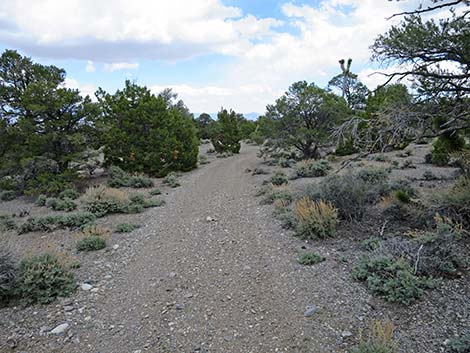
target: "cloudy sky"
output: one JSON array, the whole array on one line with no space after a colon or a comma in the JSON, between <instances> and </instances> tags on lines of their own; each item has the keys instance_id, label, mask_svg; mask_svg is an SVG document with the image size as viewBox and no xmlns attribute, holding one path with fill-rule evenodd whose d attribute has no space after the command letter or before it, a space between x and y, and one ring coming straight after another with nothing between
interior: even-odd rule
<instances>
[{"instance_id":1,"label":"cloudy sky","mask_svg":"<svg viewBox=\"0 0 470 353\"><path fill-rule=\"evenodd\" d=\"M130 79L157 92L166 87L173 88L193 112L217 112L221 106L245 113L254 112L263 113L267 104L271 103L283 93L291 83L300 80L312 81L323 87L339 69L338 62L340 58L353 58L353 70L372 89L382 80L379 76L368 76L378 67L371 65L369 47L377 35L387 30L393 23L387 17L403 8L415 7L419 0L390 1L386 0L316 0L304 1L284 0L5 0L0 0L0 49L15 49L41 63L54 65L67 69L67 86L78 88L85 94L92 94L99 87L112 92L123 86L125 79Z\"/></svg>"}]
</instances>

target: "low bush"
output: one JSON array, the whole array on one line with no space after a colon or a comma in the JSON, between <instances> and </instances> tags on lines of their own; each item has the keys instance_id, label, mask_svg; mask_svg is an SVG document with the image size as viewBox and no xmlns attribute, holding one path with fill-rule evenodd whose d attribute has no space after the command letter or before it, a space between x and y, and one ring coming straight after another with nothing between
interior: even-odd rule
<instances>
[{"instance_id":1,"label":"low bush","mask_svg":"<svg viewBox=\"0 0 470 353\"><path fill-rule=\"evenodd\" d=\"M269 174L268 171L267 171L263 169L258 167L253 170L252 175L264 175Z\"/></svg>"},{"instance_id":2,"label":"low bush","mask_svg":"<svg viewBox=\"0 0 470 353\"><path fill-rule=\"evenodd\" d=\"M432 164L439 166L445 166L449 164L450 158L450 154L461 150L465 148L465 139L457 133L453 135L441 135L433 144L432 156L431 160Z\"/></svg>"},{"instance_id":3,"label":"low bush","mask_svg":"<svg viewBox=\"0 0 470 353\"><path fill-rule=\"evenodd\" d=\"M261 204L272 204L277 200L281 200L285 202L290 203L294 200L292 195L286 188L282 187L272 187L264 194L265 196L261 202Z\"/></svg>"},{"instance_id":4,"label":"low bush","mask_svg":"<svg viewBox=\"0 0 470 353\"><path fill-rule=\"evenodd\" d=\"M382 322L380 321L374 321L369 334L369 338L366 340L361 340L358 346L353 349L351 353L397 353L397 348L396 344L394 340L394 325L389 321Z\"/></svg>"},{"instance_id":5,"label":"low bush","mask_svg":"<svg viewBox=\"0 0 470 353\"><path fill-rule=\"evenodd\" d=\"M102 186L94 188L94 187L88 189L85 193L83 200L85 210L92 213L98 217L102 217L107 214L116 213L122 213L131 202L129 196L126 192L113 188Z\"/></svg>"},{"instance_id":6,"label":"low bush","mask_svg":"<svg viewBox=\"0 0 470 353\"><path fill-rule=\"evenodd\" d=\"M303 197L296 202L294 211L297 222L296 234L302 238L307 238L312 239L317 238L321 239L334 236L334 235L338 221L338 213L331 203L322 201L313 201L307 197Z\"/></svg>"},{"instance_id":7,"label":"low bush","mask_svg":"<svg viewBox=\"0 0 470 353\"><path fill-rule=\"evenodd\" d=\"M470 178L460 177L454 185L450 189L436 193L432 196L433 208L441 214L449 217L461 223L466 227L470 227Z\"/></svg>"},{"instance_id":8,"label":"low bush","mask_svg":"<svg viewBox=\"0 0 470 353\"><path fill-rule=\"evenodd\" d=\"M50 303L57 297L65 297L71 294L76 287L74 276L61 262L57 256L50 254L42 254L20 262L18 272L18 292L20 296L30 303Z\"/></svg>"},{"instance_id":9,"label":"low bush","mask_svg":"<svg viewBox=\"0 0 470 353\"><path fill-rule=\"evenodd\" d=\"M273 185L278 186L286 184L288 184L288 179L285 173L281 171L276 171L274 175L269 179L269 182Z\"/></svg>"},{"instance_id":10,"label":"low bush","mask_svg":"<svg viewBox=\"0 0 470 353\"><path fill-rule=\"evenodd\" d=\"M364 250L369 251L373 251L379 248L381 242L379 238L375 237L371 237L366 239L361 242L361 246Z\"/></svg>"},{"instance_id":11,"label":"low bush","mask_svg":"<svg viewBox=\"0 0 470 353\"><path fill-rule=\"evenodd\" d=\"M16 264L10 252L3 248L0 248L0 308L2 303L4 303L12 296L14 291L17 274L16 269Z\"/></svg>"},{"instance_id":12,"label":"low bush","mask_svg":"<svg viewBox=\"0 0 470 353\"><path fill-rule=\"evenodd\" d=\"M131 232L136 229L140 227L140 226L136 224L122 223L117 225L115 231L118 233L126 233Z\"/></svg>"},{"instance_id":13,"label":"low bush","mask_svg":"<svg viewBox=\"0 0 470 353\"><path fill-rule=\"evenodd\" d=\"M164 206L166 202L162 199L146 199L143 204L144 208L148 208L159 207Z\"/></svg>"},{"instance_id":14,"label":"low bush","mask_svg":"<svg viewBox=\"0 0 470 353\"><path fill-rule=\"evenodd\" d=\"M376 257L369 259L364 259L354 266L352 274L354 278L361 281L365 281L368 288L372 293L382 297L387 301L392 302L396 302L404 304L410 304L421 297L425 289L431 286L429 280L421 278L415 275L409 263L405 260L400 258L396 259L384 256L385 257Z\"/></svg>"},{"instance_id":15,"label":"low bush","mask_svg":"<svg viewBox=\"0 0 470 353\"><path fill-rule=\"evenodd\" d=\"M78 212L65 215L60 215L41 217L36 217L30 218L24 223L19 227L18 232L20 234L37 231L43 231L48 232L52 231L56 229L61 229L66 228L75 229L83 227L83 226L92 222L96 219L95 215L89 212Z\"/></svg>"},{"instance_id":16,"label":"low bush","mask_svg":"<svg viewBox=\"0 0 470 353\"><path fill-rule=\"evenodd\" d=\"M209 164L210 162L207 156L203 155L200 155L199 158L199 164L202 165Z\"/></svg>"},{"instance_id":17,"label":"low bush","mask_svg":"<svg viewBox=\"0 0 470 353\"><path fill-rule=\"evenodd\" d=\"M146 177L139 175L131 175L120 168L116 166L113 166L108 169L108 174L109 178L108 183L109 186L118 188L121 187L144 188L153 187L154 185L153 181Z\"/></svg>"},{"instance_id":18,"label":"low bush","mask_svg":"<svg viewBox=\"0 0 470 353\"><path fill-rule=\"evenodd\" d=\"M179 186L180 186L177 176L175 173L172 172L163 178L163 184L169 185L170 187L175 188Z\"/></svg>"},{"instance_id":19,"label":"low bush","mask_svg":"<svg viewBox=\"0 0 470 353\"><path fill-rule=\"evenodd\" d=\"M85 251L87 252L100 250L106 247L106 240L100 236L94 235L90 236L88 236L78 241L76 245L77 251Z\"/></svg>"},{"instance_id":20,"label":"low bush","mask_svg":"<svg viewBox=\"0 0 470 353\"><path fill-rule=\"evenodd\" d=\"M470 351L470 334L468 334L463 336L454 338L450 340L448 345L452 353L469 353Z\"/></svg>"},{"instance_id":21,"label":"low bush","mask_svg":"<svg viewBox=\"0 0 470 353\"><path fill-rule=\"evenodd\" d=\"M295 173L295 177L301 178L308 177L319 177L327 175L328 171L331 167L330 163L326 160L321 160L317 161L313 160L305 160L297 163L294 168Z\"/></svg>"},{"instance_id":22,"label":"low bush","mask_svg":"<svg viewBox=\"0 0 470 353\"><path fill-rule=\"evenodd\" d=\"M426 170L423 174L423 179L429 181L435 180L439 180L439 176L438 178L432 171L428 170Z\"/></svg>"},{"instance_id":23,"label":"low bush","mask_svg":"<svg viewBox=\"0 0 470 353\"><path fill-rule=\"evenodd\" d=\"M307 195L314 200L323 200L331 203L338 210L338 214L341 218L351 220L361 220L368 204L373 204L379 201L382 196L390 192L390 187L387 183L388 174L385 170L379 169L364 169L355 174L351 172L343 175L334 175L328 176L318 184L314 184L307 189Z\"/></svg>"},{"instance_id":24,"label":"low bush","mask_svg":"<svg viewBox=\"0 0 470 353\"><path fill-rule=\"evenodd\" d=\"M406 161L405 159L400 167L400 169L416 169L416 167L412 161L408 159Z\"/></svg>"},{"instance_id":25,"label":"low bush","mask_svg":"<svg viewBox=\"0 0 470 353\"><path fill-rule=\"evenodd\" d=\"M283 168L289 168L293 165L294 161L290 159L284 158L279 158L278 161L277 165Z\"/></svg>"},{"instance_id":26,"label":"low bush","mask_svg":"<svg viewBox=\"0 0 470 353\"><path fill-rule=\"evenodd\" d=\"M45 206L47 201L47 196L43 194L42 194L38 196L35 202L35 205L39 207Z\"/></svg>"},{"instance_id":27,"label":"low bush","mask_svg":"<svg viewBox=\"0 0 470 353\"><path fill-rule=\"evenodd\" d=\"M101 237L108 237L111 233L111 231L107 228L102 226L90 224L83 227L80 233L84 237L98 236Z\"/></svg>"},{"instance_id":28,"label":"low bush","mask_svg":"<svg viewBox=\"0 0 470 353\"><path fill-rule=\"evenodd\" d=\"M157 188L153 189L148 193L153 196L160 195L162 194L161 190Z\"/></svg>"},{"instance_id":29,"label":"low bush","mask_svg":"<svg viewBox=\"0 0 470 353\"><path fill-rule=\"evenodd\" d=\"M302 265L309 266L325 261L325 257L324 257L313 252L306 252L299 257L298 262Z\"/></svg>"},{"instance_id":30,"label":"low bush","mask_svg":"<svg viewBox=\"0 0 470 353\"><path fill-rule=\"evenodd\" d=\"M51 208L56 211L64 211L69 212L74 210L77 208L77 204L72 200L68 198L61 199L59 198L48 198L46 201L45 205L50 208Z\"/></svg>"},{"instance_id":31,"label":"low bush","mask_svg":"<svg viewBox=\"0 0 470 353\"><path fill-rule=\"evenodd\" d=\"M16 223L10 216L6 215L0 215L0 231L7 231L16 229L17 227Z\"/></svg>"},{"instance_id":32,"label":"low bush","mask_svg":"<svg viewBox=\"0 0 470 353\"><path fill-rule=\"evenodd\" d=\"M58 198L64 200L66 199L75 200L81 195L74 189L66 189L59 194Z\"/></svg>"},{"instance_id":33,"label":"low bush","mask_svg":"<svg viewBox=\"0 0 470 353\"><path fill-rule=\"evenodd\" d=\"M397 190L394 195L397 200L403 203L409 203L411 199L410 195L404 190Z\"/></svg>"},{"instance_id":34,"label":"low bush","mask_svg":"<svg viewBox=\"0 0 470 353\"><path fill-rule=\"evenodd\" d=\"M10 201L15 199L17 195L15 191L10 190L0 191L0 200L5 201Z\"/></svg>"}]
</instances>

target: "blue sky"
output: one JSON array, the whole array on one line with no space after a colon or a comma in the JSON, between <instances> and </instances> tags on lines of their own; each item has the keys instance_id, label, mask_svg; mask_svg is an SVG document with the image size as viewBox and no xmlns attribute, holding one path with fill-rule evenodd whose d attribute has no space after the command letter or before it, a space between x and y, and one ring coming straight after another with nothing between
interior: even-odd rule
<instances>
[{"instance_id":1,"label":"blue sky","mask_svg":"<svg viewBox=\"0 0 470 353\"><path fill-rule=\"evenodd\" d=\"M157 93L165 87L171 87L185 102L193 112L217 112L221 106L245 113L254 112L261 113L296 80L312 81L323 87L338 70L338 59L353 57L353 69L371 89L381 82L381 76L368 76L378 67L369 61L370 53L368 48L379 33L383 33L394 22L384 19L404 7L416 6L417 0L394 2L383 0L314 0L310 1L252 0L126 0L2 0L0 4L0 49L15 49L39 62L59 66L67 71L66 86L80 89L83 94L92 94L99 87L112 92L122 87L126 78L147 86Z\"/></svg>"}]
</instances>

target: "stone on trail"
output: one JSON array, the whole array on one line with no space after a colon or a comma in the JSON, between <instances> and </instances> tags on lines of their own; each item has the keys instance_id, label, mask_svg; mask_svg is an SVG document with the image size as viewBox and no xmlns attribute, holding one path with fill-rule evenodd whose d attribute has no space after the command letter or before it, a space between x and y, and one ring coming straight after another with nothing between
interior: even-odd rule
<instances>
[{"instance_id":1,"label":"stone on trail","mask_svg":"<svg viewBox=\"0 0 470 353\"><path fill-rule=\"evenodd\" d=\"M64 323L59 325L52 330L51 329L50 334L54 334L59 335L63 333L69 328L69 324L68 323Z\"/></svg>"}]
</instances>

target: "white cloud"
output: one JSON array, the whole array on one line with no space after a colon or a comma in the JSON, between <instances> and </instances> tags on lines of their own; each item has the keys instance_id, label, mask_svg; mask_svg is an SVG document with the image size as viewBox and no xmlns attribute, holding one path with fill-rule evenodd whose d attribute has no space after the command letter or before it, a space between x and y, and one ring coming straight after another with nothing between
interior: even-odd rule
<instances>
[{"instance_id":1,"label":"white cloud","mask_svg":"<svg viewBox=\"0 0 470 353\"><path fill-rule=\"evenodd\" d=\"M79 83L76 79L70 78L65 78L64 83L64 87L74 89L78 89L83 97L89 95L92 100L96 100L96 98L94 94L96 92L97 88L95 85L91 84L83 84Z\"/></svg>"},{"instance_id":2,"label":"white cloud","mask_svg":"<svg viewBox=\"0 0 470 353\"><path fill-rule=\"evenodd\" d=\"M105 64L104 66L104 70L110 72L112 72L120 70L133 70L138 69L139 65L139 63L131 63L121 62L119 63L115 63Z\"/></svg>"},{"instance_id":3,"label":"white cloud","mask_svg":"<svg viewBox=\"0 0 470 353\"><path fill-rule=\"evenodd\" d=\"M221 0L136 0L132 1L120 0L50 0L46 1L28 0L1 0L0 5L0 40L25 50L34 55L66 58L91 59L95 61L129 61L136 58L163 59L176 60L210 52L239 53L246 48L251 39L256 39L269 35L271 27L279 26L280 22L273 19L258 19L251 15L243 17L240 8L223 5Z\"/></svg>"},{"instance_id":4,"label":"white cloud","mask_svg":"<svg viewBox=\"0 0 470 353\"><path fill-rule=\"evenodd\" d=\"M90 72L89 73L97 71L96 70L96 69L92 61L88 60L87 62L86 69L85 67L86 72Z\"/></svg>"}]
</instances>

